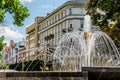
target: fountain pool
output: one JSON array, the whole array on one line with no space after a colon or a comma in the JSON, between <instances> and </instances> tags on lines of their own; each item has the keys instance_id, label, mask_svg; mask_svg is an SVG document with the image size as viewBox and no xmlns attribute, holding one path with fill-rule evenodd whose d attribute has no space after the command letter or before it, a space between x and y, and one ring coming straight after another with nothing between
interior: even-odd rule
<instances>
[{"instance_id":1,"label":"fountain pool","mask_svg":"<svg viewBox=\"0 0 120 80\"><path fill-rule=\"evenodd\" d=\"M119 52L111 38L106 34L102 32L99 30L95 29L95 28L91 23L90 16L88 15L86 15L84 19L84 26L83 31L74 32L68 33L65 34L59 42L59 44L58 44L53 57L53 67L54 71L81 71L81 67L116 67L120 66L120 56Z\"/></svg>"}]
</instances>

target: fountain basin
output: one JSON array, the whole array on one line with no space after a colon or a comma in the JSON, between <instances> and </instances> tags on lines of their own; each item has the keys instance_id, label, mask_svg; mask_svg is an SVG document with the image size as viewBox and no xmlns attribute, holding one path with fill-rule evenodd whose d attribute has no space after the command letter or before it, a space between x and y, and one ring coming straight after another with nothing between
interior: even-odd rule
<instances>
[{"instance_id":1,"label":"fountain basin","mask_svg":"<svg viewBox=\"0 0 120 80\"><path fill-rule=\"evenodd\" d=\"M60 71L62 72L56 71L43 71L45 72L41 71L30 71L24 72L26 71L14 72L1 72L0 74L0 78L7 78L12 77L10 78L14 77L18 78L25 77L23 78L31 77L35 77L40 79L47 78L54 80L54 79L51 78L55 78L55 80L57 79L58 80L120 80L120 67L82 67L82 71L78 72L80 71L76 72L66 72Z\"/></svg>"}]
</instances>

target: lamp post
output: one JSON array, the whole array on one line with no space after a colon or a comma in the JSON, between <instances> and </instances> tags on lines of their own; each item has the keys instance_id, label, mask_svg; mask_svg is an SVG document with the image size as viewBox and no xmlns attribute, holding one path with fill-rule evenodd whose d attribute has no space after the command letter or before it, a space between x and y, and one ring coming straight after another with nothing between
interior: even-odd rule
<instances>
[{"instance_id":1,"label":"lamp post","mask_svg":"<svg viewBox=\"0 0 120 80\"><path fill-rule=\"evenodd\" d=\"M25 58L23 53L22 64L22 71L24 71L24 65L25 67L24 62Z\"/></svg>"},{"instance_id":2,"label":"lamp post","mask_svg":"<svg viewBox=\"0 0 120 80\"><path fill-rule=\"evenodd\" d=\"M45 71L46 61L46 54L47 54L45 49L44 54L44 66L43 71Z\"/></svg>"}]
</instances>

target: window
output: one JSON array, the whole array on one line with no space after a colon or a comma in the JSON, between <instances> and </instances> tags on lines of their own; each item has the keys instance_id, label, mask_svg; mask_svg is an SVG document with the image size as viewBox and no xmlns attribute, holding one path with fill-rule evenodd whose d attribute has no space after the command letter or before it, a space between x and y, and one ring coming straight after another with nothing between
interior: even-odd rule
<instances>
[{"instance_id":1,"label":"window","mask_svg":"<svg viewBox=\"0 0 120 80\"><path fill-rule=\"evenodd\" d=\"M45 25L46 24L42 23L42 28L40 29L44 29Z\"/></svg>"},{"instance_id":2,"label":"window","mask_svg":"<svg viewBox=\"0 0 120 80\"><path fill-rule=\"evenodd\" d=\"M63 15L59 14L60 15L60 19L63 17L61 16Z\"/></svg>"},{"instance_id":3,"label":"window","mask_svg":"<svg viewBox=\"0 0 120 80\"><path fill-rule=\"evenodd\" d=\"M72 13L72 9L70 7L69 11L69 15L73 14Z\"/></svg>"},{"instance_id":4,"label":"window","mask_svg":"<svg viewBox=\"0 0 120 80\"><path fill-rule=\"evenodd\" d=\"M82 31L83 31L84 24L84 20L82 18L80 21L80 25L79 30Z\"/></svg>"},{"instance_id":5,"label":"window","mask_svg":"<svg viewBox=\"0 0 120 80\"><path fill-rule=\"evenodd\" d=\"M83 28L83 24L81 24L81 28Z\"/></svg>"},{"instance_id":6,"label":"window","mask_svg":"<svg viewBox=\"0 0 120 80\"><path fill-rule=\"evenodd\" d=\"M51 25L53 22L52 17L51 19Z\"/></svg>"},{"instance_id":7,"label":"window","mask_svg":"<svg viewBox=\"0 0 120 80\"><path fill-rule=\"evenodd\" d=\"M84 20L81 20L81 28L83 28Z\"/></svg>"},{"instance_id":8,"label":"window","mask_svg":"<svg viewBox=\"0 0 120 80\"><path fill-rule=\"evenodd\" d=\"M52 34L52 27L50 30L50 34Z\"/></svg>"},{"instance_id":9,"label":"window","mask_svg":"<svg viewBox=\"0 0 120 80\"><path fill-rule=\"evenodd\" d=\"M64 10L63 13L63 17L67 16L64 14L66 14Z\"/></svg>"},{"instance_id":10,"label":"window","mask_svg":"<svg viewBox=\"0 0 120 80\"><path fill-rule=\"evenodd\" d=\"M46 27L48 27L48 22L47 20Z\"/></svg>"},{"instance_id":11,"label":"window","mask_svg":"<svg viewBox=\"0 0 120 80\"><path fill-rule=\"evenodd\" d=\"M55 23L57 20L57 16L55 16Z\"/></svg>"},{"instance_id":12,"label":"window","mask_svg":"<svg viewBox=\"0 0 120 80\"><path fill-rule=\"evenodd\" d=\"M69 20L68 23L68 24L67 28L72 27L73 27L72 22L73 24L73 20Z\"/></svg>"},{"instance_id":13,"label":"window","mask_svg":"<svg viewBox=\"0 0 120 80\"><path fill-rule=\"evenodd\" d=\"M65 17L67 14L66 13L66 9L65 12Z\"/></svg>"},{"instance_id":14,"label":"window","mask_svg":"<svg viewBox=\"0 0 120 80\"><path fill-rule=\"evenodd\" d=\"M68 32L73 31L73 28L71 23L69 29L68 27Z\"/></svg>"},{"instance_id":15,"label":"window","mask_svg":"<svg viewBox=\"0 0 120 80\"><path fill-rule=\"evenodd\" d=\"M55 33L57 33L57 25L55 28Z\"/></svg>"},{"instance_id":16,"label":"window","mask_svg":"<svg viewBox=\"0 0 120 80\"><path fill-rule=\"evenodd\" d=\"M52 23L54 23L54 18L52 18Z\"/></svg>"},{"instance_id":17,"label":"window","mask_svg":"<svg viewBox=\"0 0 120 80\"><path fill-rule=\"evenodd\" d=\"M51 18L49 21L49 24L51 24Z\"/></svg>"},{"instance_id":18,"label":"window","mask_svg":"<svg viewBox=\"0 0 120 80\"><path fill-rule=\"evenodd\" d=\"M56 17L56 21L58 21L58 14Z\"/></svg>"},{"instance_id":19,"label":"window","mask_svg":"<svg viewBox=\"0 0 120 80\"><path fill-rule=\"evenodd\" d=\"M58 20L60 20L60 14L58 14Z\"/></svg>"},{"instance_id":20,"label":"window","mask_svg":"<svg viewBox=\"0 0 120 80\"><path fill-rule=\"evenodd\" d=\"M63 18L63 12L61 12L61 18Z\"/></svg>"},{"instance_id":21,"label":"window","mask_svg":"<svg viewBox=\"0 0 120 80\"><path fill-rule=\"evenodd\" d=\"M50 18L48 21L48 27L50 24Z\"/></svg>"},{"instance_id":22,"label":"window","mask_svg":"<svg viewBox=\"0 0 120 80\"><path fill-rule=\"evenodd\" d=\"M45 27L47 27L47 22L46 20Z\"/></svg>"},{"instance_id":23,"label":"window","mask_svg":"<svg viewBox=\"0 0 120 80\"><path fill-rule=\"evenodd\" d=\"M66 20L64 23L64 28L66 28Z\"/></svg>"},{"instance_id":24,"label":"window","mask_svg":"<svg viewBox=\"0 0 120 80\"><path fill-rule=\"evenodd\" d=\"M55 15L54 17L54 23L56 20Z\"/></svg>"},{"instance_id":25,"label":"window","mask_svg":"<svg viewBox=\"0 0 120 80\"><path fill-rule=\"evenodd\" d=\"M61 29L59 24L58 26L58 33L59 33Z\"/></svg>"},{"instance_id":26,"label":"window","mask_svg":"<svg viewBox=\"0 0 120 80\"><path fill-rule=\"evenodd\" d=\"M40 27L41 30L43 28L43 24L41 24Z\"/></svg>"}]
</instances>

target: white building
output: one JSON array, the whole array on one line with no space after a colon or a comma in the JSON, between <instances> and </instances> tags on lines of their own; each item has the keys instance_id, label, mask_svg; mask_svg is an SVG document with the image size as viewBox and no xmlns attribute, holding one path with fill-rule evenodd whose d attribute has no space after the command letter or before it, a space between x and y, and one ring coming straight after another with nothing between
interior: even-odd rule
<instances>
[{"instance_id":1,"label":"white building","mask_svg":"<svg viewBox=\"0 0 120 80\"><path fill-rule=\"evenodd\" d=\"M44 47L49 46L53 47L57 45L58 41L60 40L62 35L65 33L72 31L79 31L82 26L83 28L84 16L86 13L85 8L85 4L89 1L87 0L71 0L69 1L68 1L59 7L51 13L50 13L44 18L38 22L38 28L37 26L38 36L38 47Z\"/></svg>"}]
</instances>

